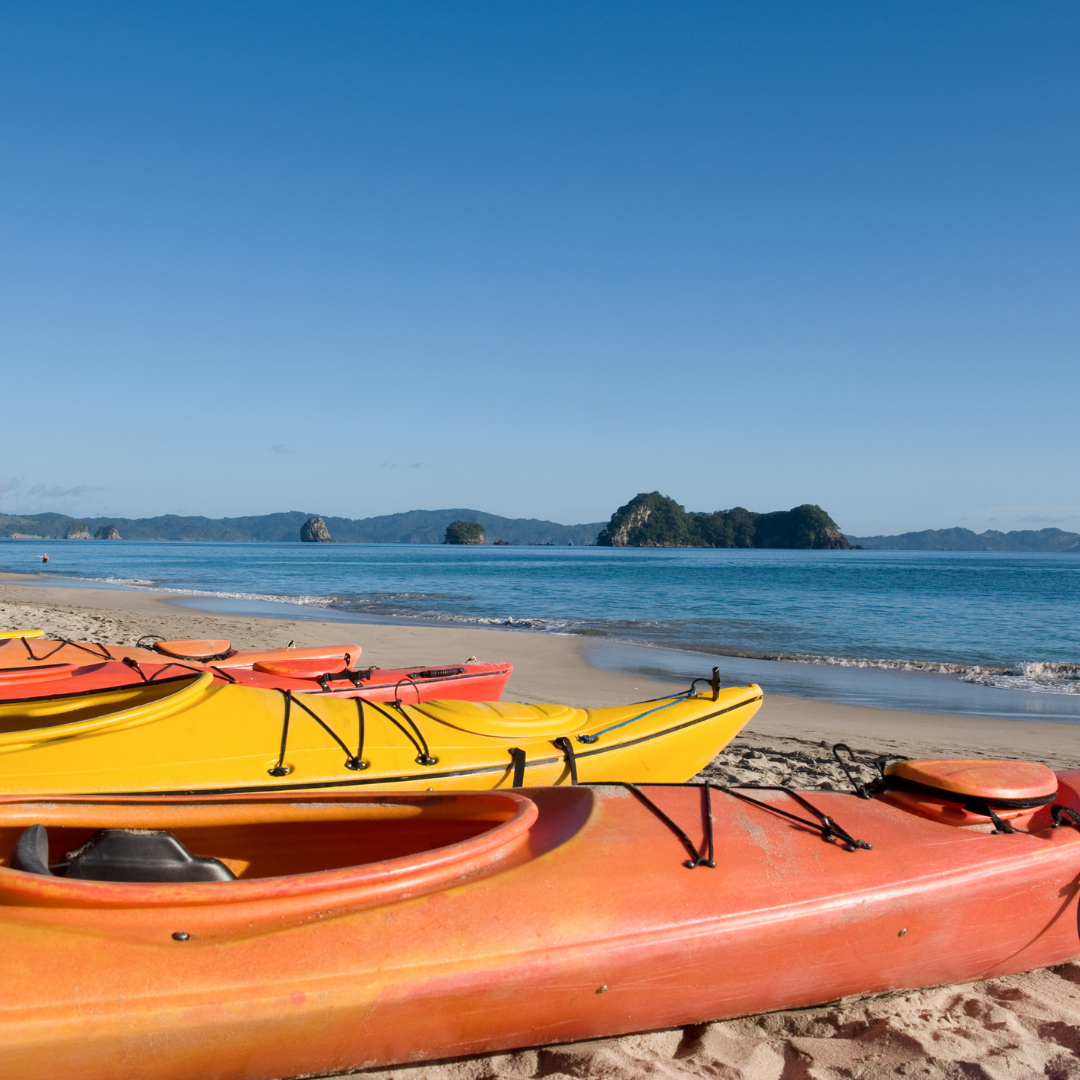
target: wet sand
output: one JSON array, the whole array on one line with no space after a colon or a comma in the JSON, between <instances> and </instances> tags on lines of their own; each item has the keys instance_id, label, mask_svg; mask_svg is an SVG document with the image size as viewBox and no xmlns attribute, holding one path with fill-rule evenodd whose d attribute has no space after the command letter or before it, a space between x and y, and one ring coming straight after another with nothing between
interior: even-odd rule
<instances>
[{"instance_id":1,"label":"wet sand","mask_svg":"<svg viewBox=\"0 0 1080 1080\"><path fill-rule=\"evenodd\" d=\"M392 1080L485 1080L489 1078L709 1076L725 1080L868 1080L895 1075L943 1080L956 1078L1080 1080L1080 954L1077 960L1054 969L972 983L856 999L822 1006L611 1039L363 1073ZM525 701L560 701L588 707L656 697L678 685L588 667L574 637L494 630L311 621L202 614L149 592L37 587L14 575L0 575L0 629L40 628L53 635L128 645L149 632L171 638L226 637L238 648L337 643L362 645L364 666L443 665L467 659L509 660L516 668L505 697ZM1073 725L981 719L883 710L769 694L754 721L705 771L719 782L783 783L802 788L846 786L829 749L838 740L867 755L1020 757L1063 769L1080 766L1080 731Z\"/></svg>"}]
</instances>

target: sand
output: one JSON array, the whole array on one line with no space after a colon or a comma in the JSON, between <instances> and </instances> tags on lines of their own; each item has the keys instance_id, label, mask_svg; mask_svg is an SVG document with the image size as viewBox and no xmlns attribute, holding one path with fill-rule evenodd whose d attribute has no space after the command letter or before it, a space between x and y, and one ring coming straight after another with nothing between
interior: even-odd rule
<instances>
[{"instance_id":1,"label":"sand","mask_svg":"<svg viewBox=\"0 0 1080 1080\"><path fill-rule=\"evenodd\" d=\"M857 1080L897 1075L933 1079L1025 1080L1030 1077L1080 1080L1080 941L1077 960L1056 968L979 982L846 1000L813 1007L644 1034L354 1074L389 1080L485 1080L504 1077L712 1077L722 1080ZM237 647L360 643L365 664L388 666L461 662L467 658L511 661L516 669L505 696L517 700L552 700L587 706L626 702L657 696L675 685L588 667L573 637L496 630L329 622L213 615L175 606L162 595L148 592L35 587L15 575L0 575L0 628L41 628L51 634L129 645L148 632L172 638L226 637ZM841 740L865 755L1022 757L1062 769L1080 765L1080 734L1074 726L909 713L769 695L753 723L705 771L718 782L784 783L803 788L846 786L829 748Z\"/></svg>"}]
</instances>

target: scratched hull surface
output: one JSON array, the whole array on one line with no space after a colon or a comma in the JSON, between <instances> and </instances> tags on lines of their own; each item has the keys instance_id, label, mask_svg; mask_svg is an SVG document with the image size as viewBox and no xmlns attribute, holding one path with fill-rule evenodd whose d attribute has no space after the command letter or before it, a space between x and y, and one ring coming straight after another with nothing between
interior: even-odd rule
<instances>
[{"instance_id":1,"label":"scratched hull surface","mask_svg":"<svg viewBox=\"0 0 1080 1080\"><path fill-rule=\"evenodd\" d=\"M39 881L0 867L0 941L13 992L0 1003L0 1042L8 1075L28 1080L71 1073L110 1080L261 1080L612 1035L815 1003L847 995L983 978L1054 964L1080 953L1077 910L1080 829L1050 827L1049 810L1034 815L1029 832L1001 835L929 821L882 800L815 792L808 798L873 849L849 851L794 822L715 790L684 786L639 788L620 786L521 790L513 838L447 871L436 834L382 877L381 893L329 879L299 895L296 876L245 880L243 842L212 826L215 818L323 813L333 815L393 814L393 797L322 795L268 809L266 800L195 800L179 808L166 800L17 802L0 806L0 851L9 852L19 829L41 820L63 841L62 824L171 827L199 852L233 859L242 879L213 885L221 902L193 901L183 885L151 898L163 886ZM704 852L707 798L715 827L715 867L686 868L687 853L659 808ZM1080 772L1061 775L1059 803L1080 809ZM400 796L401 815L424 819L423 795ZM510 826L482 821L461 850ZM769 792L760 798L791 809L786 795ZM437 795L446 809L469 794ZM535 819L521 826L524 802L535 808Z\"/></svg>"}]
</instances>

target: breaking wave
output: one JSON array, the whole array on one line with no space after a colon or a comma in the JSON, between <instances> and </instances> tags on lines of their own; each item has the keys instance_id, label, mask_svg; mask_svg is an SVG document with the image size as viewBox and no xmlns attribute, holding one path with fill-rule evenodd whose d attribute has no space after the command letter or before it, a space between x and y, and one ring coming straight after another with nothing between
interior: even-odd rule
<instances>
[{"instance_id":1,"label":"breaking wave","mask_svg":"<svg viewBox=\"0 0 1080 1080\"><path fill-rule=\"evenodd\" d=\"M1080 694L1080 664L1034 661L1003 670L973 667L960 677L965 682L1001 688L1043 693L1066 694Z\"/></svg>"}]
</instances>

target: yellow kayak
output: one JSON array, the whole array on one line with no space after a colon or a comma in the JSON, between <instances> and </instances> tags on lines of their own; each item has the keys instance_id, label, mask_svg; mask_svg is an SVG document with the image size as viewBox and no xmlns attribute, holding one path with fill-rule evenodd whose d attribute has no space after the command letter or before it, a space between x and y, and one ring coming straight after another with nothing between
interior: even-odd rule
<instances>
[{"instance_id":1,"label":"yellow kayak","mask_svg":"<svg viewBox=\"0 0 1080 1080\"><path fill-rule=\"evenodd\" d=\"M631 705L592 709L553 704L440 700L410 704L306 695L217 683L209 670L129 687L9 701L0 704L0 789L7 794L241 792L375 786L405 789L514 787L588 782L679 783L698 773L742 728L758 710L763 694L758 686L720 688L715 675L709 688Z\"/></svg>"}]
</instances>

